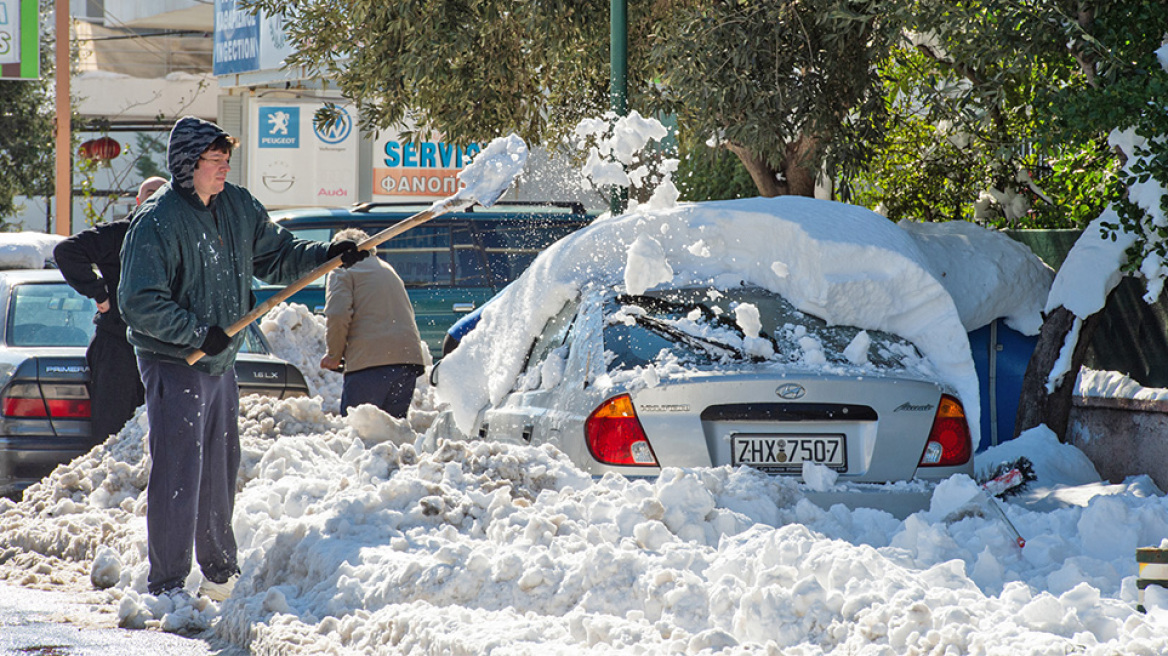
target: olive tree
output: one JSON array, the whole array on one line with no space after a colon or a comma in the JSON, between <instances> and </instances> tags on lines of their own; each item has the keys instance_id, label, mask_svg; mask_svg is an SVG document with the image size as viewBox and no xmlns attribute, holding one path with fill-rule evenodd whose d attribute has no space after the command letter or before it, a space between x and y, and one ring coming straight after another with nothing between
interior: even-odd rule
<instances>
[{"instance_id":1,"label":"olive tree","mask_svg":"<svg viewBox=\"0 0 1168 656\"><path fill-rule=\"evenodd\" d=\"M681 130L733 152L743 163L761 195L812 194L818 175L856 169L869 153L866 146L878 132L883 105L876 65L896 31L897 0L776 0L760 2L724 2L712 0L661 0L629 3L629 104L643 114L665 111L676 116ZM297 50L288 63L303 65L334 82L345 97L357 103L365 128L384 128L411 119L420 131L439 130L452 140L478 140L513 131L534 144L556 144L582 118L599 116L609 105L609 1L555 0L516 3L508 0L413 0L383 3L348 0L325 4L314 0L249 0L248 5L285 17L288 35Z\"/></svg>"}]
</instances>

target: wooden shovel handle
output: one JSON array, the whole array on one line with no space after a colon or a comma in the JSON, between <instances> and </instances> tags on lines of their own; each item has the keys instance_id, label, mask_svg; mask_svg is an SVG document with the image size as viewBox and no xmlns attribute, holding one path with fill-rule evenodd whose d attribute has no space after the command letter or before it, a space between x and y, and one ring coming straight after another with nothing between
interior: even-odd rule
<instances>
[{"instance_id":1,"label":"wooden shovel handle","mask_svg":"<svg viewBox=\"0 0 1168 656\"><path fill-rule=\"evenodd\" d=\"M274 307L322 276L342 265L341 256L338 255L322 264L269 298L260 304L243 317L224 330L228 336L234 336ZM378 245L449 210L448 204L441 204L418 213L391 226L364 240L358 245L358 249L375 251L372 257L376 257L375 250ZM186 362L193 365L206 354L197 348L186 357Z\"/></svg>"}]
</instances>

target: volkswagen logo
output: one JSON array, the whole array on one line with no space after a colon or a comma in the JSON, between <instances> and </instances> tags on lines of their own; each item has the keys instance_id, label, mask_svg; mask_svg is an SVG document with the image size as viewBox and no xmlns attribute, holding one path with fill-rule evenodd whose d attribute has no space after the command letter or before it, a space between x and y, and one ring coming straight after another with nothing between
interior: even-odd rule
<instances>
[{"instance_id":1,"label":"volkswagen logo","mask_svg":"<svg viewBox=\"0 0 1168 656\"><path fill-rule=\"evenodd\" d=\"M323 128L317 125L313 122L314 131L319 139L327 144L333 145L343 142L349 135L353 126L353 120L349 113L342 107L337 107L338 114L335 122L327 128Z\"/></svg>"},{"instance_id":2,"label":"volkswagen logo","mask_svg":"<svg viewBox=\"0 0 1168 656\"><path fill-rule=\"evenodd\" d=\"M798 384L793 383L790 383L779 386L776 390L776 394L781 398L789 400L793 400L801 398L805 395L806 391L804 387Z\"/></svg>"}]
</instances>

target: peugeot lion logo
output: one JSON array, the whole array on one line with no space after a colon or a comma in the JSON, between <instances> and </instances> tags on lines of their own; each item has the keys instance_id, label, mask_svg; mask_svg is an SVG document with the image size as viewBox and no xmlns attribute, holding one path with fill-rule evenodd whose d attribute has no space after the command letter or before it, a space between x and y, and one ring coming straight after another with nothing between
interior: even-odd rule
<instances>
[{"instance_id":1,"label":"peugeot lion logo","mask_svg":"<svg viewBox=\"0 0 1168 656\"><path fill-rule=\"evenodd\" d=\"M805 395L806 391L804 387L798 384L793 383L790 383L779 386L776 390L776 394L781 398L789 400L793 400L801 398Z\"/></svg>"}]
</instances>

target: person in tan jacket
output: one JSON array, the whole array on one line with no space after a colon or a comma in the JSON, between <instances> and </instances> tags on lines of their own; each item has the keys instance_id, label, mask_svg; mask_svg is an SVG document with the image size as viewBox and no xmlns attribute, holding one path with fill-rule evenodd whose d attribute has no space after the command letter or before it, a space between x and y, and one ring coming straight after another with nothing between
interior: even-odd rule
<instances>
[{"instance_id":1,"label":"person in tan jacket","mask_svg":"<svg viewBox=\"0 0 1168 656\"><path fill-rule=\"evenodd\" d=\"M341 415L347 415L348 409L363 404L373 404L394 417L405 418L411 401L417 377L424 372L422 345L411 304L403 282L391 265L378 257L370 257L346 269L337 269L329 273L326 283L326 302L325 307L327 352L321 359L321 368L340 370L343 362L344 377L341 400ZM333 238L334 242L346 240L363 241L369 236L359 229L351 228L338 232Z\"/></svg>"}]
</instances>

